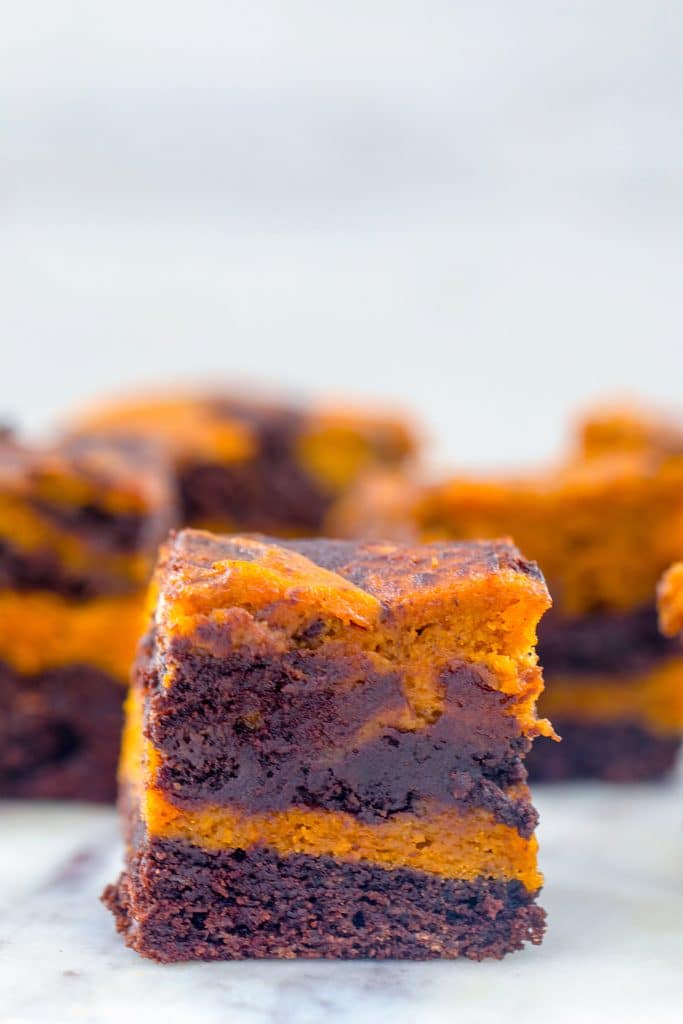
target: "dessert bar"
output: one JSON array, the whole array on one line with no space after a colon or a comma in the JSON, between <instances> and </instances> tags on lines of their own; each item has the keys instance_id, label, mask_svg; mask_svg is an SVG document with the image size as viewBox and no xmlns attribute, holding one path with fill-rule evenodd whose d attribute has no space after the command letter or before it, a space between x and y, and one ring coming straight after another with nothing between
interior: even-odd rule
<instances>
[{"instance_id":1,"label":"dessert bar","mask_svg":"<svg viewBox=\"0 0 683 1024\"><path fill-rule=\"evenodd\" d=\"M172 512L168 471L144 446L81 438L47 450L28 446L5 434L0 443L0 797L53 797L113 800L126 683L144 620L144 596L158 541L165 535Z\"/></svg>"},{"instance_id":2,"label":"dessert bar","mask_svg":"<svg viewBox=\"0 0 683 1024\"><path fill-rule=\"evenodd\" d=\"M164 548L152 588L155 607L150 630L141 647L129 700L121 773L122 807L127 845L125 872L104 896L127 943L140 953L160 961L262 957L496 957L542 939L545 915L536 902L542 879L537 866L536 821L522 761L535 736L553 731L534 711L543 682L534 649L537 622L550 604L542 574L509 543L446 543L411 547L324 540L284 541L184 530Z\"/></svg>"}]
</instances>

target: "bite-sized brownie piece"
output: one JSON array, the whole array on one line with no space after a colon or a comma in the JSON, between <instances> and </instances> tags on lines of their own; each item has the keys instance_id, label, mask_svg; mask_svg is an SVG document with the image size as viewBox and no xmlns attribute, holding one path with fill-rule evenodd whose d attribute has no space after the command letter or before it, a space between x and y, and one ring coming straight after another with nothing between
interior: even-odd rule
<instances>
[{"instance_id":1,"label":"bite-sized brownie piece","mask_svg":"<svg viewBox=\"0 0 683 1024\"><path fill-rule=\"evenodd\" d=\"M186 529L165 546L152 588L157 602L149 634L141 646L129 702L121 770L121 802L127 839L126 870L104 896L127 943L141 954L162 961L274 957L496 957L542 939L545 913L535 903L542 881L536 862L535 823L523 760L535 736L553 731L534 711L542 680L534 649L536 625L550 602L539 570L507 542L405 546L337 541L278 541L256 536L221 537Z\"/></svg>"},{"instance_id":2,"label":"bite-sized brownie piece","mask_svg":"<svg viewBox=\"0 0 683 1024\"><path fill-rule=\"evenodd\" d=\"M173 516L170 474L162 457L140 444L81 437L50 448L31 447L6 434L0 441L0 751L0 797L58 797L101 800L113 799L125 686L144 621L144 596L157 547Z\"/></svg>"},{"instance_id":3,"label":"bite-sized brownie piece","mask_svg":"<svg viewBox=\"0 0 683 1024\"><path fill-rule=\"evenodd\" d=\"M83 416L76 429L152 439L165 447L175 467L183 524L218 530L257 530L284 536L305 536L325 532L327 514L334 501L370 469L403 465L417 452L415 432L402 416L338 405L297 404L217 393L145 396L101 406Z\"/></svg>"},{"instance_id":4,"label":"bite-sized brownie piece","mask_svg":"<svg viewBox=\"0 0 683 1024\"><path fill-rule=\"evenodd\" d=\"M484 478L463 475L428 485L394 475L376 477L338 506L335 526L338 532L373 537L388 536L426 540L511 535L519 546L539 563L553 595L554 607L539 628L539 654L545 670L546 686L540 705L564 740L561 746L539 741L528 759L532 778L601 777L616 780L648 779L665 773L674 763L683 726L680 695L683 678L683 659L676 643L659 634L655 604L655 585L664 568L683 552L683 459L653 449L580 460L537 475Z\"/></svg>"}]
</instances>

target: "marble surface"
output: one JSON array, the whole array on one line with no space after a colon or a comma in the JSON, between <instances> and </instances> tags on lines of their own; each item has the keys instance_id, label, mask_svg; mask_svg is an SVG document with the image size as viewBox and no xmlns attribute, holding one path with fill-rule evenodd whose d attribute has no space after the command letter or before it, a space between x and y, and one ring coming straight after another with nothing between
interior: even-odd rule
<instances>
[{"instance_id":1,"label":"marble surface","mask_svg":"<svg viewBox=\"0 0 683 1024\"><path fill-rule=\"evenodd\" d=\"M374 963L257 962L161 967L145 961L123 947L97 898L104 884L116 876L121 854L114 811L76 806L11 804L0 805L0 1020L5 1024L52 1022L114 1022L144 1020L149 1024L173 1021L242 1024L365 1024L463 1021L487 1024L507 1019L526 1022L632 1021L667 1024L681 1019L683 983L683 777L660 786L601 786L538 787L537 802L541 812L542 866L547 877L543 900L550 916L546 943L498 962Z\"/></svg>"}]
</instances>

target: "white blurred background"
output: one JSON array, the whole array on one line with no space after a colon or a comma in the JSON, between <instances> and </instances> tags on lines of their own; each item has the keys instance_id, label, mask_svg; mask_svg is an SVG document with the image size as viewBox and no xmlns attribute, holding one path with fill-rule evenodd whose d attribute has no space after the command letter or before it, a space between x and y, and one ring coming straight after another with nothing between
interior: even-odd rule
<instances>
[{"instance_id":1,"label":"white blurred background","mask_svg":"<svg viewBox=\"0 0 683 1024\"><path fill-rule=\"evenodd\" d=\"M157 377L235 375L299 390L386 396L416 407L446 451L465 464L519 461L547 455L557 446L574 407L604 394L632 393L683 407L683 4L645 0L419 0L220 0L83 2L0 0L0 332L3 417L38 429L75 402Z\"/></svg>"}]
</instances>

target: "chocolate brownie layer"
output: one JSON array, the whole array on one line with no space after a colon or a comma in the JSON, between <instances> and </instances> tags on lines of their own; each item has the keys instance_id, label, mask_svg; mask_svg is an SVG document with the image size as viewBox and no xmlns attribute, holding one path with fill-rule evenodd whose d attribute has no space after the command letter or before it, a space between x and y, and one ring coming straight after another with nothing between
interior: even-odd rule
<instances>
[{"instance_id":1,"label":"chocolate brownie layer","mask_svg":"<svg viewBox=\"0 0 683 1024\"><path fill-rule=\"evenodd\" d=\"M221 523L232 524L236 529L248 523L248 528L276 534L285 528L289 531L315 532L320 530L333 498L319 486L293 461L267 461L262 457L231 466L216 464L194 464L180 472L179 481L183 522L191 524Z\"/></svg>"},{"instance_id":2,"label":"chocolate brownie layer","mask_svg":"<svg viewBox=\"0 0 683 1024\"><path fill-rule=\"evenodd\" d=\"M110 802L115 799L116 787L115 780L122 722L123 686L100 671L87 666L69 666L30 677L20 677L7 665L0 663L0 797L63 798Z\"/></svg>"},{"instance_id":3,"label":"chocolate brownie layer","mask_svg":"<svg viewBox=\"0 0 683 1024\"><path fill-rule=\"evenodd\" d=\"M387 870L372 864L348 864L331 857L312 857L300 854L283 857L266 847L213 852L177 842L151 839L133 856L126 873L104 892L103 900L115 915L117 928L135 951L162 962L256 958L383 958L426 959L464 956L478 961L522 948L526 942L540 943L544 929L545 912L533 903L536 894L528 892L520 882L481 879L471 882L450 880L403 868ZM136 907L136 921L130 919L131 903Z\"/></svg>"},{"instance_id":4,"label":"chocolate brownie layer","mask_svg":"<svg viewBox=\"0 0 683 1024\"><path fill-rule=\"evenodd\" d=\"M230 402L216 403L217 411L229 418L236 416L253 430L256 438L256 455L234 464L204 463L189 464L179 473L179 486L184 523L232 522L238 527L246 523L250 529L278 532L285 523L289 529L313 532L320 529L333 496L307 474L296 458L295 449L297 439L306 422L302 416L292 411Z\"/></svg>"},{"instance_id":5,"label":"chocolate brownie layer","mask_svg":"<svg viewBox=\"0 0 683 1024\"><path fill-rule=\"evenodd\" d=\"M149 515L115 512L90 504L57 504L35 498L29 503L45 520L54 524L68 532L84 538L95 547L108 552L132 552L144 545L146 533L149 529Z\"/></svg>"},{"instance_id":6,"label":"chocolate brownie layer","mask_svg":"<svg viewBox=\"0 0 683 1024\"><path fill-rule=\"evenodd\" d=\"M0 590L10 589L22 591L33 590L46 591L68 598L91 598L125 592L132 586L127 579L115 576L103 569L99 574L94 567L89 568L87 576L69 572L60 561L54 551L43 549L32 551L20 551L0 538Z\"/></svg>"},{"instance_id":7,"label":"chocolate brownie layer","mask_svg":"<svg viewBox=\"0 0 683 1024\"><path fill-rule=\"evenodd\" d=\"M415 732L380 725L405 704L400 671L378 673L360 653L332 659L322 651L292 651L273 663L246 655L217 660L177 646L174 651L177 669L172 692L157 683L154 667L143 657L139 671L146 674L151 711L149 737L164 756L156 781L178 802L234 803L251 810L278 810L294 805L346 811L369 821L409 810L415 801L427 798L463 808L483 807L527 837L533 833L537 816L528 799L508 797L504 789L527 779L521 759L531 742L521 734L518 719L504 711L510 698L489 685L485 670L464 662L453 663L442 675L445 711L435 723ZM375 732L363 738L362 727L374 720L380 722Z\"/></svg>"},{"instance_id":8,"label":"chocolate brownie layer","mask_svg":"<svg viewBox=\"0 0 683 1024\"><path fill-rule=\"evenodd\" d=\"M678 652L676 642L663 636L659 630L656 609L654 605L620 613L598 613L568 620L552 610L541 620L538 631L540 659L548 679L552 673L572 673L579 685L581 673L593 680L596 674L634 675L643 672L659 661Z\"/></svg>"},{"instance_id":9,"label":"chocolate brownie layer","mask_svg":"<svg viewBox=\"0 0 683 1024\"><path fill-rule=\"evenodd\" d=\"M533 782L570 780L596 778L617 782L646 781L659 778L667 774L674 766L681 743L680 737L653 734L632 723L601 724L560 719L554 719L554 725L562 739L562 743L553 743L541 738L536 742L526 761L530 777Z\"/></svg>"}]
</instances>

